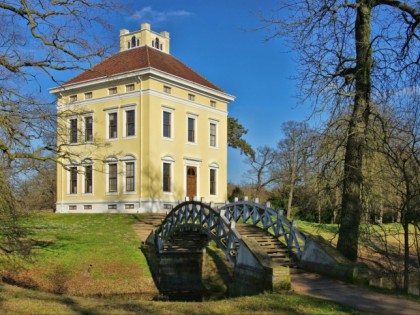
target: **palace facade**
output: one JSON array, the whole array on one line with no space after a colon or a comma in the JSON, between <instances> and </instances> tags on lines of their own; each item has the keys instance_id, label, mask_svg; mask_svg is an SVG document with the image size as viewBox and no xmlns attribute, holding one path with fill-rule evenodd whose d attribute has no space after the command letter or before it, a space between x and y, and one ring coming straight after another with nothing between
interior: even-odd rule
<instances>
[{"instance_id":1,"label":"palace facade","mask_svg":"<svg viewBox=\"0 0 420 315\"><path fill-rule=\"evenodd\" d=\"M142 24L139 31L120 30L120 51L60 86L50 90L57 98L58 126L58 144L68 155L63 157L57 167L57 212L115 212L119 213L160 212L170 210L175 204L188 198L207 202L222 203L227 200L227 106L234 98L200 75L170 54L170 38L168 32L155 33L148 24Z\"/></svg>"}]
</instances>

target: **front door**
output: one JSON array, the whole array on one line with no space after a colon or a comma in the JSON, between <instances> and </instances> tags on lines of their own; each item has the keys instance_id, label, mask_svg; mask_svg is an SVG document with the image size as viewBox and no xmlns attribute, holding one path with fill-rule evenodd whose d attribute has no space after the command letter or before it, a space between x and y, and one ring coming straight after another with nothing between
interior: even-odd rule
<instances>
[{"instance_id":1,"label":"front door","mask_svg":"<svg viewBox=\"0 0 420 315\"><path fill-rule=\"evenodd\" d=\"M188 195L190 201L192 201L194 197L197 193L197 167L189 166L187 166L187 197Z\"/></svg>"}]
</instances>

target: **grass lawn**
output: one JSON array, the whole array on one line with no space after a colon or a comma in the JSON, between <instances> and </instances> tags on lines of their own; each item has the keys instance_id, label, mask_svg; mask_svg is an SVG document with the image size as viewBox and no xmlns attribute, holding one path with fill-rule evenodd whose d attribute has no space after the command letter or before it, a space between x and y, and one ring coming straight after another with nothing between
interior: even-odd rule
<instances>
[{"instance_id":1,"label":"grass lawn","mask_svg":"<svg viewBox=\"0 0 420 315\"><path fill-rule=\"evenodd\" d=\"M92 298L61 295L21 288L0 283L0 314L7 314L243 314L286 314L290 315L299 314L317 315L366 314L334 303L309 297L300 296L292 293L278 294L262 294L257 296L236 298L210 302L176 302L146 301L122 296L107 298Z\"/></svg>"},{"instance_id":2,"label":"grass lawn","mask_svg":"<svg viewBox=\"0 0 420 315\"><path fill-rule=\"evenodd\" d=\"M34 244L29 263L23 262L3 272L7 277L12 279L19 285L51 292L74 294L85 296L100 296L126 294L145 295L153 295L157 294L145 257L139 249L140 243L133 230L132 225L140 219L141 215L77 214L54 214L50 213L33 215L25 219L24 225L30 230L29 237Z\"/></svg>"},{"instance_id":3,"label":"grass lawn","mask_svg":"<svg viewBox=\"0 0 420 315\"><path fill-rule=\"evenodd\" d=\"M60 214L45 213L28 216L23 223L30 231L29 237L33 245L30 262L26 262L0 269L0 275L6 279L15 282L18 286L0 283L0 314L140 314L248 314L252 313L265 314L363 314L334 303L290 293L278 294L274 293L208 302L175 302L153 301L158 295L145 258L139 247L140 242L134 232L132 225L142 219L144 215L76 214Z\"/></svg>"}]
</instances>

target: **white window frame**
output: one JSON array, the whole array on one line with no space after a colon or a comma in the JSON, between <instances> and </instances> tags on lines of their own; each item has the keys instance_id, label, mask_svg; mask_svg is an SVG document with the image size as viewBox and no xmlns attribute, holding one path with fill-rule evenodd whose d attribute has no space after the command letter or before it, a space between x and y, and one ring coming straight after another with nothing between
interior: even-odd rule
<instances>
[{"instance_id":1,"label":"white window frame","mask_svg":"<svg viewBox=\"0 0 420 315\"><path fill-rule=\"evenodd\" d=\"M195 100L196 96L194 94L190 93L188 95L188 100L194 102L195 102Z\"/></svg>"},{"instance_id":2,"label":"white window frame","mask_svg":"<svg viewBox=\"0 0 420 315\"><path fill-rule=\"evenodd\" d=\"M137 114L136 105L129 105L123 107L123 139L128 139L135 138L137 135ZM134 110L134 135L128 136L127 135L127 125L126 127L127 121L127 112L131 110ZM117 128L118 130L118 125Z\"/></svg>"},{"instance_id":3,"label":"white window frame","mask_svg":"<svg viewBox=\"0 0 420 315\"><path fill-rule=\"evenodd\" d=\"M128 195L131 194L136 194L137 192L137 181L138 183L137 176L137 167L136 158L134 155L130 154L129 154L124 157L120 159L123 163L123 179L122 177L123 183L123 193ZM134 163L134 191L127 191L126 182L126 164L131 162Z\"/></svg>"},{"instance_id":4,"label":"white window frame","mask_svg":"<svg viewBox=\"0 0 420 315\"><path fill-rule=\"evenodd\" d=\"M217 105L216 101L210 100L210 107L216 108L216 103Z\"/></svg>"},{"instance_id":5,"label":"white window frame","mask_svg":"<svg viewBox=\"0 0 420 315\"><path fill-rule=\"evenodd\" d=\"M93 92L87 92L85 93L84 94L84 98L85 100L89 100L93 98ZM90 97L87 97L87 95L90 95Z\"/></svg>"},{"instance_id":6,"label":"white window frame","mask_svg":"<svg viewBox=\"0 0 420 315\"><path fill-rule=\"evenodd\" d=\"M198 114L188 113L187 112L186 127L186 140L188 144L198 145ZM194 141L189 141L189 122L188 124L189 119L194 119Z\"/></svg>"},{"instance_id":7,"label":"white window frame","mask_svg":"<svg viewBox=\"0 0 420 315\"><path fill-rule=\"evenodd\" d=\"M67 127L68 133L68 139L67 143L71 145L75 145L79 144L80 139L79 136L79 117L75 116L72 116L68 117L68 124L67 122L68 128ZM75 142L71 142L72 133L71 130L71 122L72 120L76 120L77 124L76 127L77 141Z\"/></svg>"},{"instance_id":8,"label":"white window frame","mask_svg":"<svg viewBox=\"0 0 420 315\"><path fill-rule=\"evenodd\" d=\"M172 94L172 88L170 86L164 85L163 88L163 92L167 94Z\"/></svg>"},{"instance_id":9,"label":"white window frame","mask_svg":"<svg viewBox=\"0 0 420 315\"><path fill-rule=\"evenodd\" d=\"M72 103L77 102L78 98L78 95L76 94L72 95L70 95L69 98L69 102Z\"/></svg>"},{"instance_id":10,"label":"white window frame","mask_svg":"<svg viewBox=\"0 0 420 315\"><path fill-rule=\"evenodd\" d=\"M119 173L118 175L119 166L118 159L115 157L109 157L111 158L107 158L105 162L106 162L106 195L117 195L119 190ZM112 164L116 164L117 166L117 181L116 185L117 187L116 192L110 192L109 182L110 178L109 177L110 173L109 166Z\"/></svg>"},{"instance_id":11,"label":"white window frame","mask_svg":"<svg viewBox=\"0 0 420 315\"><path fill-rule=\"evenodd\" d=\"M93 161L90 159L85 159L82 163L83 170L82 177L82 195L89 196L95 195L94 194L94 174ZM92 168L92 191L91 193L87 193L85 192L86 188L85 181L86 183L86 169L84 169L88 166L91 166Z\"/></svg>"},{"instance_id":12,"label":"white window frame","mask_svg":"<svg viewBox=\"0 0 420 315\"><path fill-rule=\"evenodd\" d=\"M82 131L82 135L83 143L93 143L95 138L94 135L94 119L93 112L89 112L82 115L82 127L83 127ZM92 140L90 141L86 141L86 119L87 117L91 117L92 119Z\"/></svg>"},{"instance_id":13,"label":"white window frame","mask_svg":"<svg viewBox=\"0 0 420 315\"><path fill-rule=\"evenodd\" d=\"M118 88L116 87L111 87L109 88L108 89L108 95L110 96L118 94ZM111 92L115 90L115 93Z\"/></svg>"},{"instance_id":14,"label":"white window frame","mask_svg":"<svg viewBox=\"0 0 420 315\"><path fill-rule=\"evenodd\" d=\"M119 139L119 125L118 120L119 122L118 108L116 107L117 108L108 109L104 110L106 111L106 140L109 141L115 141ZM109 129L110 116L108 115L115 113L117 114L117 137L113 138L110 138Z\"/></svg>"},{"instance_id":15,"label":"white window frame","mask_svg":"<svg viewBox=\"0 0 420 315\"><path fill-rule=\"evenodd\" d=\"M78 165L76 164L72 164L68 166L67 175L67 195L72 196L77 196L79 193L79 180ZM71 169L74 169L72 168L76 168L76 193L72 193L71 190Z\"/></svg>"},{"instance_id":16,"label":"white window frame","mask_svg":"<svg viewBox=\"0 0 420 315\"><path fill-rule=\"evenodd\" d=\"M208 178L209 192L208 190L209 196L213 198L218 196L219 192L219 165L216 163L213 163L209 164ZM210 174L211 170L215 170L215 194L211 194L211 190L210 181L211 177Z\"/></svg>"},{"instance_id":17,"label":"white window frame","mask_svg":"<svg viewBox=\"0 0 420 315\"><path fill-rule=\"evenodd\" d=\"M175 109L171 107L166 106L162 106L161 121L162 139L167 140L174 140L174 115ZM166 112L170 114L170 137L164 136L164 132L163 128L164 122L164 112Z\"/></svg>"},{"instance_id":18,"label":"white window frame","mask_svg":"<svg viewBox=\"0 0 420 315\"><path fill-rule=\"evenodd\" d=\"M219 146L219 121L215 119L209 119L208 129L209 133L208 132L209 138L209 147L215 149L217 149ZM215 144L213 147L211 144L211 124L214 124L215 126L215 134L216 132L215 139Z\"/></svg>"},{"instance_id":19,"label":"white window frame","mask_svg":"<svg viewBox=\"0 0 420 315\"><path fill-rule=\"evenodd\" d=\"M135 84L133 83L134 84L129 84L125 85L125 91L127 92L131 92L135 91ZM129 91L129 86L131 89L131 87L134 89L130 90Z\"/></svg>"},{"instance_id":20,"label":"white window frame","mask_svg":"<svg viewBox=\"0 0 420 315\"><path fill-rule=\"evenodd\" d=\"M174 167L175 161L173 157L169 155L165 155L167 156L162 157L161 166L161 189L163 194L166 195L173 195L174 193ZM170 191L164 191L163 188L164 164L169 164L170 166Z\"/></svg>"}]
</instances>

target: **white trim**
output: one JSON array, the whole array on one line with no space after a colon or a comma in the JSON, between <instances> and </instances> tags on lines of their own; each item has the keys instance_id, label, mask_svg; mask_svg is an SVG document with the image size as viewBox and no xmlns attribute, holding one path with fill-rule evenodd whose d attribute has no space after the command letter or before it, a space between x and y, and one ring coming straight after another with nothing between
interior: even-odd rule
<instances>
[{"instance_id":1,"label":"white trim","mask_svg":"<svg viewBox=\"0 0 420 315\"><path fill-rule=\"evenodd\" d=\"M82 114L82 143L86 144L90 144L94 143L95 138L94 135L94 112L92 111L88 112L86 112ZM87 117L92 117L92 140L90 141L86 141L86 122L85 122Z\"/></svg>"},{"instance_id":2,"label":"white trim","mask_svg":"<svg viewBox=\"0 0 420 315\"><path fill-rule=\"evenodd\" d=\"M134 139L136 138L138 133L137 130L137 108L135 104L131 104L133 105L126 105L122 106L123 112L123 134L122 139ZM131 110L134 110L134 135L127 136L127 130L126 126L127 120L127 112Z\"/></svg>"},{"instance_id":3,"label":"white trim","mask_svg":"<svg viewBox=\"0 0 420 315\"><path fill-rule=\"evenodd\" d=\"M114 108L111 108L106 110L106 139L107 141L118 140L119 138L119 116L118 107ZM115 113L117 114L116 121L117 127L116 125L117 133L117 137L110 138L109 132L109 128L110 114L112 114Z\"/></svg>"},{"instance_id":4,"label":"white trim","mask_svg":"<svg viewBox=\"0 0 420 315\"><path fill-rule=\"evenodd\" d=\"M114 160L108 159L106 161L106 190L105 194L108 195L117 195L119 191L119 176L118 171L119 165L118 160ZM117 165L117 181L116 188L117 188L116 192L110 192L109 189L109 174L110 176L109 166L110 164L114 164Z\"/></svg>"},{"instance_id":5,"label":"white trim","mask_svg":"<svg viewBox=\"0 0 420 315\"><path fill-rule=\"evenodd\" d=\"M212 113L217 114L224 116L228 115L227 111L225 111L195 102L188 101L188 100L165 93L154 90L148 89L142 91L143 95L147 95L156 96L164 99L170 103L176 102L177 103L201 110L205 110Z\"/></svg>"},{"instance_id":6,"label":"white trim","mask_svg":"<svg viewBox=\"0 0 420 315\"><path fill-rule=\"evenodd\" d=\"M209 148L214 149L218 149L219 147L219 121L211 118L209 118L208 125L208 144ZM215 144L213 147L211 144L211 126L212 124L215 125Z\"/></svg>"},{"instance_id":7,"label":"white trim","mask_svg":"<svg viewBox=\"0 0 420 315\"><path fill-rule=\"evenodd\" d=\"M71 197L78 196L80 192L79 189L79 174L78 165L70 164L72 165L68 167L67 174L67 196ZM76 193L71 193L71 170L72 168L76 168Z\"/></svg>"},{"instance_id":8,"label":"white trim","mask_svg":"<svg viewBox=\"0 0 420 315\"><path fill-rule=\"evenodd\" d=\"M219 176L219 172L218 165L216 169L216 167L211 167L210 165L208 172L208 181L209 189L208 193L211 198L217 197L218 196ZM211 194L211 175L211 170L214 170L215 172L215 194Z\"/></svg>"},{"instance_id":9,"label":"white trim","mask_svg":"<svg viewBox=\"0 0 420 315\"><path fill-rule=\"evenodd\" d=\"M128 72L122 74L118 74L110 76L105 76L101 78L97 78L77 83L59 86L54 88L49 89L49 93L55 94L66 91L69 91L80 88L105 83L109 86L109 83L120 80L139 76L140 75L148 75L151 77L165 81L165 83L173 86L178 84L184 87L190 88L198 94L210 95L208 97L224 102L230 102L234 101L235 97L228 94L182 78L156 69L150 67L142 69Z\"/></svg>"},{"instance_id":10,"label":"white trim","mask_svg":"<svg viewBox=\"0 0 420 315\"><path fill-rule=\"evenodd\" d=\"M197 178L196 197L199 198L200 196L200 181L201 165L202 161L201 159L184 157L184 196L187 196L187 166L196 167L197 172L196 174Z\"/></svg>"},{"instance_id":11,"label":"white trim","mask_svg":"<svg viewBox=\"0 0 420 315\"><path fill-rule=\"evenodd\" d=\"M83 171L82 176L82 193L81 191L82 196L93 196L94 194L94 170L92 161L91 160L88 162L82 162ZM86 172L86 168L87 166L91 166L92 168L92 192L90 193L86 193L85 190ZM87 160L89 159L84 159Z\"/></svg>"},{"instance_id":12,"label":"white trim","mask_svg":"<svg viewBox=\"0 0 420 315\"><path fill-rule=\"evenodd\" d=\"M91 99L91 100L77 102L69 104L57 103L57 109L62 111L67 110L73 109L79 107L90 105L101 104L105 101L111 101L122 100L136 96L148 95L157 96L166 100L169 102L176 102L190 107L195 108L224 116L228 115L227 111L222 110L202 104L196 102L192 102L182 98L173 95L158 91L149 89L144 90L140 91L129 92L125 94L120 94ZM114 106L110 108L104 109L104 111L109 109L118 108L118 106ZM169 108L171 106L162 105Z\"/></svg>"},{"instance_id":13,"label":"white trim","mask_svg":"<svg viewBox=\"0 0 420 315\"><path fill-rule=\"evenodd\" d=\"M123 172L122 176L123 184L123 194L129 195L133 194L137 194L137 180L136 176L137 172L136 173L137 165L135 158L130 158L130 156L126 156L126 157L123 161ZM134 190L132 191L127 191L126 188L126 164L129 163L134 163Z\"/></svg>"},{"instance_id":14,"label":"white trim","mask_svg":"<svg viewBox=\"0 0 420 315\"><path fill-rule=\"evenodd\" d=\"M191 113L187 113L186 120L186 140L187 144L191 144L196 145L198 144L198 115L193 114ZM194 141L189 141L189 119L193 119L194 121Z\"/></svg>"},{"instance_id":15,"label":"white trim","mask_svg":"<svg viewBox=\"0 0 420 315\"><path fill-rule=\"evenodd\" d=\"M167 140L174 140L174 129L174 111L176 110L168 106L162 105L161 104L162 109L161 114L161 135L162 139ZM170 137L164 136L164 114L165 112L170 114Z\"/></svg>"},{"instance_id":16,"label":"white trim","mask_svg":"<svg viewBox=\"0 0 420 315\"><path fill-rule=\"evenodd\" d=\"M67 144L70 145L76 145L80 144L79 119L78 115L74 114L66 117L67 119ZM75 142L71 142L71 120L76 120L76 127L77 141Z\"/></svg>"},{"instance_id":17,"label":"white trim","mask_svg":"<svg viewBox=\"0 0 420 315\"><path fill-rule=\"evenodd\" d=\"M173 158L171 161L170 156L166 156L162 158L161 169L161 190L163 195L173 195L174 193L174 176L173 178L174 172L174 162ZM164 164L169 164L170 166L170 191L165 191L163 190Z\"/></svg>"}]
</instances>

